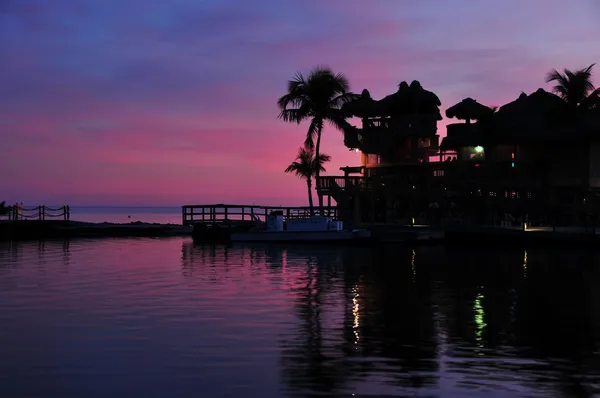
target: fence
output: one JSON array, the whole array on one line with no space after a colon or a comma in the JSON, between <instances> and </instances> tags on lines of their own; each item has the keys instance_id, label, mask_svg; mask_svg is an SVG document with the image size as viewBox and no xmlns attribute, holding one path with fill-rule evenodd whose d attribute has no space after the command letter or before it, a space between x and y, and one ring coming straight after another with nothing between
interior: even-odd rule
<instances>
[{"instance_id":1,"label":"fence","mask_svg":"<svg viewBox=\"0 0 600 398\"><path fill-rule=\"evenodd\" d=\"M25 220L36 220L40 221L49 220L70 220L70 210L69 206L51 207L41 205L36 207L24 207L18 204L7 208L6 207L4 212L0 214L0 216L6 216L10 221Z\"/></svg>"}]
</instances>

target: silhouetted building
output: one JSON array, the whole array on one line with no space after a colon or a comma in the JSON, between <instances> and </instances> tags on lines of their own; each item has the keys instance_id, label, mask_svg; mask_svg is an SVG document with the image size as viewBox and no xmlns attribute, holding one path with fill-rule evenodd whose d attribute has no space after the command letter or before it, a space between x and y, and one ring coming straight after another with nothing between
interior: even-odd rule
<instances>
[{"instance_id":1,"label":"silhouetted building","mask_svg":"<svg viewBox=\"0 0 600 398\"><path fill-rule=\"evenodd\" d=\"M596 193L600 191L600 108L583 111L569 108L562 99L541 89L529 95L521 94L518 99L495 110L468 98L447 109L446 116L465 120L447 126L447 134L440 146L436 123L442 119L439 110L441 103L435 94L422 88L415 80L409 85L403 81L396 93L376 102L365 89L358 99L345 105L342 109L348 117L362 118L362 128L352 126L345 131L345 144L349 149L362 152L361 166L341 168L345 176L321 177L319 192L334 199L347 219L357 222L363 221L411 223L470 222L485 224L528 221L543 224L570 224L581 221L596 211Z\"/></svg>"}]
</instances>

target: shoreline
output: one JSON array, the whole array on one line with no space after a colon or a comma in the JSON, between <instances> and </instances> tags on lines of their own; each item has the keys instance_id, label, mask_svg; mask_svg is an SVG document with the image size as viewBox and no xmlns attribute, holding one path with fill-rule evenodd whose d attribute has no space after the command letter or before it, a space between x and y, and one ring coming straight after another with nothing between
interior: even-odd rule
<instances>
[{"instance_id":1,"label":"shoreline","mask_svg":"<svg viewBox=\"0 0 600 398\"><path fill-rule=\"evenodd\" d=\"M389 244L393 243L408 242L415 244L439 244L453 246L504 246L508 247L521 246L573 246L600 247L600 227L595 228L595 233L592 228L576 227L558 227L554 229L547 227L530 228L525 230L520 227L480 226L461 226L457 225L451 226L396 226L374 225L372 226L364 226L372 231L378 243Z\"/></svg>"},{"instance_id":2,"label":"shoreline","mask_svg":"<svg viewBox=\"0 0 600 398\"><path fill-rule=\"evenodd\" d=\"M407 244L420 245L437 244L457 246L473 245L480 246L532 246L543 245L600 247L600 227L593 233L591 228L575 227L559 227L554 230L550 228L534 228L526 230L514 227L472 226L421 226L381 225L365 225L357 226L371 231L373 235L371 245ZM54 220L24 220L14 221L0 220L0 241L81 238L91 237L96 238L160 237L179 236L194 237L192 225L154 223L136 221L128 223L94 222Z\"/></svg>"},{"instance_id":3,"label":"shoreline","mask_svg":"<svg viewBox=\"0 0 600 398\"><path fill-rule=\"evenodd\" d=\"M192 236L192 227L179 224L146 223L137 221L129 223L111 223L107 222L97 223L77 221L49 220L42 221L32 220L6 221L2 220L0 224L0 240L28 240L62 238L107 237L152 237L175 236Z\"/></svg>"}]
</instances>

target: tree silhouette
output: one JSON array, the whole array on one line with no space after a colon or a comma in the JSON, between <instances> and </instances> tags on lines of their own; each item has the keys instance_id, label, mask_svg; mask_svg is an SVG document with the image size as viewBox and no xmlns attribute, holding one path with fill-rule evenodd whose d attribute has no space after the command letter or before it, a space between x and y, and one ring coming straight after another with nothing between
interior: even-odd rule
<instances>
[{"instance_id":1,"label":"tree silhouette","mask_svg":"<svg viewBox=\"0 0 600 398\"><path fill-rule=\"evenodd\" d=\"M554 82L556 83L553 88L553 92L563 99L571 111L577 110L584 111L597 107L600 102L600 88L596 89L591 80L592 74L592 70L595 64L593 64L588 67L574 72L565 68L563 74L555 69L548 73L546 80L547 83Z\"/></svg>"},{"instance_id":2,"label":"tree silhouette","mask_svg":"<svg viewBox=\"0 0 600 398\"><path fill-rule=\"evenodd\" d=\"M556 82L552 91L564 100L566 106L560 116L564 115L568 121L573 123L578 126L586 125L586 117L590 110L595 110L600 109L600 88L595 88L591 80L592 76L592 70L595 64L592 64L586 68L575 71L564 69L563 74L554 69L546 76L546 82ZM582 165L583 170L581 175L585 176L582 180L582 190L586 196L589 192L589 157L586 162Z\"/></svg>"},{"instance_id":3,"label":"tree silhouette","mask_svg":"<svg viewBox=\"0 0 600 398\"><path fill-rule=\"evenodd\" d=\"M315 157L319 158L322 130L326 121L341 130L349 126L341 111L341 106L357 96L349 92L349 84L347 78L341 73L334 74L328 67L315 67L306 78L299 72L288 83L288 93L277 100L281 111L278 117L285 121L299 124L306 120L311 120L305 141L305 146L309 149L314 149ZM320 169L314 176L318 187L320 178ZM322 195L318 195L319 205L322 212L323 202Z\"/></svg>"},{"instance_id":4,"label":"tree silhouette","mask_svg":"<svg viewBox=\"0 0 600 398\"><path fill-rule=\"evenodd\" d=\"M311 215L314 215L314 209L312 193L312 178L316 176L321 171L326 171L323 164L330 161L331 157L326 154L319 154L317 157L312 150L302 147L299 150L295 161L288 166L285 170L286 173L292 173L298 177L306 180L308 191L308 196Z\"/></svg>"}]
</instances>

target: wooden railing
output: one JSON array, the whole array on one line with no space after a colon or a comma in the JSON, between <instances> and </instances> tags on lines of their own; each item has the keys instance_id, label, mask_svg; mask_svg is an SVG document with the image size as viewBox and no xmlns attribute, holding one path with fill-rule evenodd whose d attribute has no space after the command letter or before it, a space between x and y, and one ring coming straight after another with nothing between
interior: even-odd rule
<instances>
[{"instance_id":1,"label":"wooden railing","mask_svg":"<svg viewBox=\"0 0 600 398\"><path fill-rule=\"evenodd\" d=\"M6 207L0 217L5 217L9 220L13 221L30 220L36 220L40 221L49 220L64 220L66 221L70 219L70 206L51 207L42 205L34 207L24 207L18 204L12 206Z\"/></svg>"},{"instance_id":2,"label":"wooden railing","mask_svg":"<svg viewBox=\"0 0 600 398\"><path fill-rule=\"evenodd\" d=\"M344 189L358 189L365 188L366 180L364 177L351 176L347 177L331 176L324 176L320 178L319 184L317 188L323 190L331 190L339 188Z\"/></svg>"},{"instance_id":3,"label":"wooden railing","mask_svg":"<svg viewBox=\"0 0 600 398\"><path fill-rule=\"evenodd\" d=\"M342 191L350 193L370 190L385 187L393 188L411 183L415 185L426 184L440 185L472 183L494 185L507 183L532 185L546 183L558 185L576 185L581 183L580 179L575 178L568 184L566 179L552 173L548 174L541 166L522 162L496 162L490 163L472 161L468 162L457 161L453 162L431 162L419 164L403 164L366 169L370 177L356 176L321 176L316 188L322 193L337 196Z\"/></svg>"},{"instance_id":4,"label":"wooden railing","mask_svg":"<svg viewBox=\"0 0 600 398\"><path fill-rule=\"evenodd\" d=\"M310 207L290 207L243 205L215 204L213 205L188 205L182 206L182 221L184 225L199 223L205 223L209 224L218 223L254 221L258 221L265 222L268 216L273 212L282 212L284 219L303 218L307 218L311 216L311 211ZM337 219L337 207L324 207L321 212L325 216ZM318 207L314 207L314 214L320 214Z\"/></svg>"}]
</instances>

